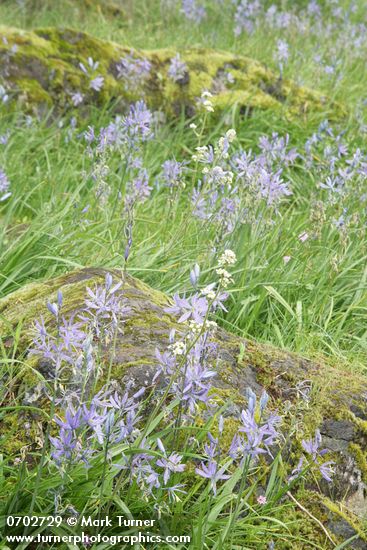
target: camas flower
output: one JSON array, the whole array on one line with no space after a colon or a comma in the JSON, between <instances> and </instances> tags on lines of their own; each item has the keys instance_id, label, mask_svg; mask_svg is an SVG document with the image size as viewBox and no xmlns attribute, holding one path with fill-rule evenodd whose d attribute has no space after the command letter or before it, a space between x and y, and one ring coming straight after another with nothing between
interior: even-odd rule
<instances>
[{"instance_id":1,"label":"camas flower","mask_svg":"<svg viewBox=\"0 0 367 550\"><path fill-rule=\"evenodd\" d=\"M266 392L263 393L260 400L260 421L255 420L256 413L257 401L256 396L253 391L248 389L248 408L241 412L240 420L242 424L239 429L239 433L235 435L232 441L229 454L233 459L242 461L248 456L255 458L260 454L269 453L268 447L274 445L279 435L277 427L281 420L276 414L270 414L266 420L261 420L268 400ZM240 434L242 433L246 434L246 439Z\"/></svg>"},{"instance_id":2,"label":"camas flower","mask_svg":"<svg viewBox=\"0 0 367 550\"><path fill-rule=\"evenodd\" d=\"M61 429L58 437L54 437L50 436L50 441L53 447L51 455L57 464L60 464L64 461L70 462L74 460L78 461L82 455L82 450L81 445L78 441L73 432L69 430Z\"/></svg>"},{"instance_id":3,"label":"camas flower","mask_svg":"<svg viewBox=\"0 0 367 550\"><path fill-rule=\"evenodd\" d=\"M87 65L83 65L85 64L81 62L80 61L79 66L83 73L87 75L92 72L95 72L97 69L99 65L99 63L98 61L94 61L92 57L88 57L87 61Z\"/></svg>"},{"instance_id":4,"label":"camas flower","mask_svg":"<svg viewBox=\"0 0 367 550\"><path fill-rule=\"evenodd\" d=\"M145 80L149 77L151 70L151 63L145 58L139 58L135 56L132 51L124 57L116 64L117 74L117 78L124 80L125 88L128 89L134 90L138 89Z\"/></svg>"},{"instance_id":5,"label":"camas flower","mask_svg":"<svg viewBox=\"0 0 367 550\"><path fill-rule=\"evenodd\" d=\"M149 465L145 465L142 469L140 475L141 480L143 480L143 483L147 485L149 492L152 493L154 488L159 488L161 485L159 479L159 473L153 470L153 468Z\"/></svg>"},{"instance_id":6,"label":"camas flower","mask_svg":"<svg viewBox=\"0 0 367 550\"><path fill-rule=\"evenodd\" d=\"M328 482L332 482L332 478L334 474L333 464L334 466L335 462L333 461L327 461L320 465L319 466L319 470L323 479L324 479Z\"/></svg>"},{"instance_id":7,"label":"camas flower","mask_svg":"<svg viewBox=\"0 0 367 550\"><path fill-rule=\"evenodd\" d=\"M229 479L230 475L223 473L228 469L224 466L220 468L216 460L209 460L207 463L201 462L201 465L194 470L200 476L209 480L210 480L210 486L215 496L217 492L217 485L218 481Z\"/></svg>"},{"instance_id":8,"label":"camas flower","mask_svg":"<svg viewBox=\"0 0 367 550\"><path fill-rule=\"evenodd\" d=\"M80 353L87 335L82 328L84 323L74 322L73 317L69 319L61 318L59 328L59 338L49 332L42 317L34 322L35 336L33 340L33 345L30 349L30 354L35 354L40 356L44 359L49 360L55 368L55 374L59 370L64 363L71 365L78 364Z\"/></svg>"},{"instance_id":9,"label":"camas flower","mask_svg":"<svg viewBox=\"0 0 367 550\"><path fill-rule=\"evenodd\" d=\"M185 62L181 60L180 54L176 54L176 56L171 59L170 64L168 71L168 76L174 81L179 83L184 81L187 74L188 68Z\"/></svg>"},{"instance_id":10,"label":"camas flower","mask_svg":"<svg viewBox=\"0 0 367 550\"><path fill-rule=\"evenodd\" d=\"M302 446L305 452L309 455L311 459L313 464L316 465L320 472L322 477L328 482L332 482L332 477L334 473L333 467L332 466L336 463L333 461L328 461L321 464L319 460L323 457L328 453L328 448L320 449L322 438L319 430L316 430L315 437L308 440L302 440ZM291 475L290 480L291 481L297 478L302 471L304 461L304 457L302 456L299 461L297 467L293 470Z\"/></svg>"},{"instance_id":11,"label":"camas flower","mask_svg":"<svg viewBox=\"0 0 367 550\"><path fill-rule=\"evenodd\" d=\"M160 367L159 371L158 371L153 380L153 382L162 371L169 377L175 371L176 363L176 358L173 354L168 351L162 353L156 348L155 355L157 360Z\"/></svg>"},{"instance_id":12,"label":"camas flower","mask_svg":"<svg viewBox=\"0 0 367 550\"><path fill-rule=\"evenodd\" d=\"M149 184L149 176L148 172L145 168L141 168L138 172L136 176L129 181L126 187L126 193L125 202L128 207L132 206L137 202L143 203L148 199L151 193L152 188Z\"/></svg>"},{"instance_id":13,"label":"camas flower","mask_svg":"<svg viewBox=\"0 0 367 550\"><path fill-rule=\"evenodd\" d=\"M314 439L307 440L303 440L302 442L302 446L305 451L310 455L313 461L317 461L317 457L325 455L328 451L329 450L325 449L320 450L320 446L322 441L321 435L319 430L316 430Z\"/></svg>"},{"instance_id":14,"label":"camas flower","mask_svg":"<svg viewBox=\"0 0 367 550\"><path fill-rule=\"evenodd\" d=\"M91 144L96 138L95 131L93 127L92 126L88 126L88 129L85 131L83 135L88 144Z\"/></svg>"},{"instance_id":15,"label":"camas flower","mask_svg":"<svg viewBox=\"0 0 367 550\"><path fill-rule=\"evenodd\" d=\"M199 280L200 274L200 266L196 263L193 268L190 272L190 279L191 283L194 288L197 286Z\"/></svg>"},{"instance_id":16,"label":"camas flower","mask_svg":"<svg viewBox=\"0 0 367 550\"><path fill-rule=\"evenodd\" d=\"M7 130L5 133L0 135L0 144L5 146L8 143L10 135L10 130Z\"/></svg>"},{"instance_id":17,"label":"camas flower","mask_svg":"<svg viewBox=\"0 0 367 550\"><path fill-rule=\"evenodd\" d=\"M71 98L72 102L75 107L79 106L83 101L84 97L80 92L75 92L77 93L72 94Z\"/></svg>"},{"instance_id":18,"label":"camas flower","mask_svg":"<svg viewBox=\"0 0 367 550\"><path fill-rule=\"evenodd\" d=\"M69 405L66 410L65 417L65 421L55 418L56 423L65 430L76 430L82 426L83 420L83 409L79 408L75 410L73 406Z\"/></svg>"},{"instance_id":19,"label":"camas flower","mask_svg":"<svg viewBox=\"0 0 367 550\"><path fill-rule=\"evenodd\" d=\"M270 170L293 164L299 156L296 148L289 149L289 134L285 134L284 136L279 136L278 132L273 132L271 137L264 135L260 137L258 144L262 154L257 157L257 161L262 167L265 163Z\"/></svg>"},{"instance_id":20,"label":"camas flower","mask_svg":"<svg viewBox=\"0 0 367 550\"><path fill-rule=\"evenodd\" d=\"M163 170L159 178L164 184L166 186L171 189L178 186L182 184L185 164L184 162L179 162L175 160L166 160L162 165Z\"/></svg>"},{"instance_id":21,"label":"camas flower","mask_svg":"<svg viewBox=\"0 0 367 550\"><path fill-rule=\"evenodd\" d=\"M178 322L182 323L192 319L197 323L203 323L208 311L208 302L205 297L200 296L199 294L195 294L189 298L181 297L176 293L173 298L175 305L165 308L165 311L179 316Z\"/></svg>"},{"instance_id":22,"label":"camas flower","mask_svg":"<svg viewBox=\"0 0 367 550\"><path fill-rule=\"evenodd\" d=\"M280 67L281 72L283 69L284 64L288 62L289 56L289 46L287 42L283 40L279 39L277 43L277 49L275 53L275 58L278 63Z\"/></svg>"},{"instance_id":23,"label":"camas flower","mask_svg":"<svg viewBox=\"0 0 367 550\"><path fill-rule=\"evenodd\" d=\"M209 440L209 444L205 442L204 449L205 454L209 459L213 459L216 457L220 455L219 442L218 438L214 438L210 432L209 431L207 435Z\"/></svg>"},{"instance_id":24,"label":"camas flower","mask_svg":"<svg viewBox=\"0 0 367 550\"><path fill-rule=\"evenodd\" d=\"M175 393L182 401L186 403L190 412L194 412L198 402L207 403L209 398L209 392L211 384L210 380L218 374L215 371L211 370L198 355L197 351L201 349L201 343L197 343L193 351L191 349L187 359L186 364L183 370L183 381L178 382L175 388Z\"/></svg>"},{"instance_id":25,"label":"camas flower","mask_svg":"<svg viewBox=\"0 0 367 550\"><path fill-rule=\"evenodd\" d=\"M273 205L279 203L282 197L291 195L292 191L288 187L286 183L280 178L281 170L276 173L270 173L265 169L261 169L258 174L258 182L260 195L265 198L268 206Z\"/></svg>"},{"instance_id":26,"label":"camas flower","mask_svg":"<svg viewBox=\"0 0 367 550\"><path fill-rule=\"evenodd\" d=\"M194 412L198 402L207 403L209 399L209 392L211 385L211 379L217 375L216 371L212 370L209 365L207 360L208 356L213 350L213 346L208 340L208 333L203 333L192 347L187 350L185 342L172 342L168 350L162 354L157 350L156 354L159 364L159 368L154 377L154 381L158 378L162 376L170 387L169 393L180 400L190 412ZM178 345L182 346L182 354L179 355L180 360L177 360L177 356L172 352ZM170 379L174 374L174 380Z\"/></svg>"},{"instance_id":27,"label":"camas flower","mask_svg":"<svg viewBox=\"0 0 367 550\"><path fill-rule=\"evenodd\" d=\"M112 275L108 273L105 278L105 285L96 285L94 291L88 287L86 288L88 296L85 302L86 306L81 316L82 320L88 323L98 337L102 336L108 339L112 336L110 335L117 330L121 330L124 319L131 309L125 303L122 292L120 290L123 282L119 282L113 285L113 280Z\"/></svg>"},{"instance_id":28,"label":"camas flower","mask_svg":"<svg viewBox=\"0 0 367 550\"><path fill-rule=\"evenodd\" d=\"M0 169L0 202L4 201L11 196L11 192L9 191L10 185L10 183L4 171Z\"/></svg>"},{"instance_id":29,"label":"camas flower","mask_svg":"<svg viewBox=\"0 0 367 550\"><path fill-rule=\"evenodd\" d=\"M184 485L182 484L177 484L175 485L170 487L166 487L162 488L163 490L167 491L169 500L172 502L178 502L181 500L177 493L186 494L187 494L187 491L183 490Z\"/></svg>"},{"instance_id":30,"label":"camas flower","mask_svg":"<svg viewBox=\"0 0 367 550\"><path fill-rule=\"evenodd\" d=\"M104 77L99 75L90 80L89 87L90 88L97 92L100 92L103 87L104 83Z\"/></svg>"},{"instance_id":31,"label":"camas flower","mask_svg":"<svg viewBox=\"0 0 367 550\"><path fill-rule=\"evenodd\" d=\"M189 21L199 24L206 16L206 12L205 7L197 3L197 0L182 0L182 6L181 10Z\"/></svg>"},{"instance_id":32,"label":"camas flower","mask_svg":"<svg viewBox=\"0 0 367 550\"><path fill-rule=\"evenodd\" d=\"M9 98L9 96L5 88L0 83L0 101L4 104L8 102Z\"/></svg>"},{"instance_id":33,"label":"camas flower","mask_svg":"<svg viewBox=\"0 0 367 550\"><path fill-rule=\"evenodd\" d=\"M254 31L257 16L263 8L258 0L251 1L247 0L241 0L238 5L236 10L235 17L235 25L234 32L236 36L239 36L241 33L246 32L250 34Z\"/></svg>"},{"instance_id":34,"label":"camas flower","mask_svg":"<svg viewBox=\"0 0 367 550\"><path fill-rule=\"evenodd\" d=\"M128 114L122 121L122 128L125 133L130 144L133 146L140 141L145 141L153 137L152 128L152 114L147 107L144 101L141 100L131 106Z\"/></svg>"},{"instance_id":35,"label":"camas flower","mask_svg":"<svg viewBox=\"0 0 367 550\"><path fill-rule=\"evenodd\" d=\"M171 453L168 457L164 447L162 441L158 438L157 443L159 448L164 456L156 461L156 465L164 469L163 479L166 486L168 482L172 473L183 472L185 469L185 464L182 464L182 456L175 452Z\"/></svg>"}]
</instances>

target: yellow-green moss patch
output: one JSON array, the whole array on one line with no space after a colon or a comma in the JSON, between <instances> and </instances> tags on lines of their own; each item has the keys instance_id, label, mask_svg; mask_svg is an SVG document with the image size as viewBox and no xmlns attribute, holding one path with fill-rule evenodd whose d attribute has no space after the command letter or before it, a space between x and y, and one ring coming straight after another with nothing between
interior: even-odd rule
<instances>
[{"instance_id":1,"label":"yellow-green moss patch","mask_svg":"<svg viewBox=\"0 0 367 550\"><path fill-rule=\"evenodd\" d=\"M23 31L14 28L0 27L0 35L7 40L0 42L0 77L12 96L17 99L27 108L51 105L59 109L73 108L72 95L77 92L83 93L83 106L92 104L103 105L111 102L119 110L131 102L143 96L150 108L163 110L171 117L184 109L190 114L194 113L197 101L204 89L213 92L213 100L216 114L234 105L245 112L253 108L277 110L290 117L313 112L322 112L330 118L343 116L346 112L343 107L332 102L316 91L300 86L289 80L281 80L277 74L255 60L225 52L203 49L192 49L179 52L181 57L188 67L185 83L173 81L168 74L170 61L178 52L170 49L133 51L128 47L98 39L88 34L71 29L44 28L33 31ZM140 58L145 57L151 64L150 74L137 90L125 78L118 76L117 63L129 53ZM88 56L100 64L93 75L86 76L80 68L80 62L87 66ZM90 79L97 74L104 77L104 84L99 94L90 88ZM225 77L229 72L232 77L229 82Z\"/></svg>"}]
</instances>

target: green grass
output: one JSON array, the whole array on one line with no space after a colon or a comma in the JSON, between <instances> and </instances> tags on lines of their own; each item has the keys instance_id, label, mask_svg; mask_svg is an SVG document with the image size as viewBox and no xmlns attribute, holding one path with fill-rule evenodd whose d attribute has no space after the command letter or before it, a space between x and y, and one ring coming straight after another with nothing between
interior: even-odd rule
<instances>
[{"instance_id":1,"label":"green grass","mask_svg":"<svg viewBox=\"0 0 367 550\"><path fill-rule=\"evenodd\" d=\"M265 224L240 226L225 242L225 246L236 251L239 258L231 307L223 322L230 330L284 347L309 354L320 352L361 362L366 350L366 334L364 324L366 301L366 251L360 239L363 229L360 224L350 228L344 240L330 222L331 217L337 217L338 208L330 207L319 238L301 244L297 236L304 231L313 231L312 208L317 196L316 175L301 166L289 172L295 194L274 218L271 228ZM31 128L15 127L8 145L0 151L0 161L13 185L14 195L7 207L3 208L0 256L1 266L0 292L4 295L30 280L52 276L84 265L121 266L124 247L122 230L124 222L119 211L112 215L96 205L90 182L83 177L83 172L90 169L91 161L85 156L85 143L74 139L65 144L66 131L40 123ZM153 199L142 205L137 213L130 269L133 274L162 290L170 292L189 289L188 273L197 260L204 272L212 263L211 244L214 231L193 219L187 224L190 215L189 190L193 181L183 192L172 218L168 220L166 195L163 191L155 191ZM156 141L147 147L147 162L154 176L159 174L160 166L167 158L188 159L195 145L191 133L181 123L160 129ZM292 145L301 146L312 131L278 121L272 121L268 114L258 114L244 124L236 124L239 144L248 149L264 133L288 131L292 137ZM204 137L209 144L226 127L221 123ZM88 213L89 225L81 223L80 212L88 203L93 205ZM118 185L118 178L111 169L110 183ZM356 211L355 197L345 207ZM289 264L284 264L283 256L293 256ZM90 123L101 124L97 113ZM3 125L12 128L12 120Z\"/></svg>"}]
</instances>

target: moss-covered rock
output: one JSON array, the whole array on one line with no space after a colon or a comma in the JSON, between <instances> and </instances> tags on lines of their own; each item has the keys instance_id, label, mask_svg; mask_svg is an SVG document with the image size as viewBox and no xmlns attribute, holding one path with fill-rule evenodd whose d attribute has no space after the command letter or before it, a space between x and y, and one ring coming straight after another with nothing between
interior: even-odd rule
<instances>
[{"instance_id":1,"label":"moss-covered rock","mask_svg":"<svg viewBox=\"0 0 367 550\"><path fill-rule=\"evenodd\" d=\"M198 98L205 89L211 91L216 112L220 112L229 107L238 106L241 112L247 113L255 108L277 110L288 116L301 116L310 112L323 111L325 116L341 116L345 112L341 106L330 102L321 93L296 85L293 81L280 79L279 75L257 61L229 53L203 49L193 49L180 52L181 58L188 68L184 76L175 82L168 74L171 59L176 55L178 51L167 49L138 52L112 42L104 41L75 30L50 28L27 31L6 27L0 27L0 80L11 96L13 105L17 104L16 99L27 110L39 112L54 106L58 112L73 107L73 95L78 92L83 94L83 101L78 107L81 112L91 104L100 105L112 104L116 111L122 110L131 102L143 96L150 108L163 111L170 116L184 112L190 116L195 113ZM146 58L151 63L151 69L147 78L141 78L138 85L118 70L119 61L129 54L140 59ZM98 93L90 87L90 80L97 75L105 79L103 87ZM98 67L87 75L81 70L80 63L88 68L88 57L99 63Z\"/></svg>"},{"instance_id":2,"label":"moss-covered rock","mask_svg":"<svg viewBox=\"0 0 367 550\"><path fill-rule=\"evenodd\" d=\"M246 389L250 386L257 394L265 387L272 398L273 406L297 416L297 437L293 442L295 456L299 455L301 438L312 435L319 426L326 447L330 449L337 464L337 474L332 486L323 481L312 487L313 501L319 494L319 505L333 512L326 514L332 528L340 529L334 510L340 510L343 525L348 517L354 518L352 527L358 531L359 519L367 516L366 482L367 444L367 386L366 379L320 362L311 361L294 354L251 341L246 341L219 328L214 337L217 345L210 361L219 373L214 382L215 400L232 401L231 409L237 409L246 402ZM42 379L52 379L52 364L29 355L27 351L32 339L34 320L42 315L47 326L53 327L54 318L46 306L46 302L55 302L58 289L63 291L63 313L66 317L82 310L86 296L86 287L92 288L105 281L106 269L87 268L46 281L29 284L0 300L0 332L3 348L10 356L17 358L11 371L11 380L5 380L11 389L5 404L7 408L1 419L2 449L13 455L35 442L36 448L42 444L40 425L47 418L46 414L41 415L35 409L42 406ZM137 386L152 386L157 367L155 348L163 351L169 343L169 332L174 328L179 331L183 327L164 310L170 302L168 297L118 270L111 270L114 280L123 282L122 291L130 308L122 332L118 334L113 346L113 351L101 349L102 367L101 383L105 382L108 372L121 386L132 380ZM109 354L104 365L103 360L105 352ZM11 408L20 405L20 410Z\"/></svg>"},{"instance_id":3,"label":"moss-covered rock","mask_svg":"<svg viewBox=\"0 0 367 550\"><path fill-rule=\"evenodd\" d=\"M120 0L59 0L59 2L62 6L63 10L77 10L78 16L88 15L89 13L101 15L106 18L115 18L117 17L123 20L126 20L126 15L122 5L124 2ZM40 10L51 10L53 7L53 0L27 0L25 7L28 14L33 14Z\"/></svg>"}]
</instances>

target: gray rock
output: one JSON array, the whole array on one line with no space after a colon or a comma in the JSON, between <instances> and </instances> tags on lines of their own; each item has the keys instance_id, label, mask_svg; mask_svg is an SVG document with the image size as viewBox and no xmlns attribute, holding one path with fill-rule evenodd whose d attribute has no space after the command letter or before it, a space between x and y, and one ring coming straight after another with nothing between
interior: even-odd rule
<instances>
[{"instance_id":1,"label":"gray rock","mask_svg":"<svg viewBox=\"0 0 367 550\"><path fill-rule=\"evenodd\" d=\"M245 404L246 389L250 387L259 395L264 387L270 393L272 406L282 409L296 408L307 417L308 432L300 437L312 435L312 429L320 428L325 446L330 448L337 463L335 481L331 484L321 482L319 486L325 495L333 501L340 502L358 517L367 517L366 481L352 450L354 444L362 455L367 458L367 439L358 424L367 413L366 399L367 385L365 378L349 374L345 376L325 363L321 364L282 350L240 338L219 328L215 336L216 350L211 357L212 366L219 372L213 384L232 402L226 414L236 415ZM118 270L112 270L113 278L122 281L125 298L131 309L125 323L124 331L117 337L112 366L112 376L121 386L132 380L138 386L152 386L157 367L155 349L165 350L169 333L172 328L182 332L182 326L164 310L170 302L168 297ZM19 353L25 352L31 341L33 320L43 314L46 324L52 326L53 318L45 306L47 301L55 302L57 290L62 289L64 300L64 316L80 311L83 306L87 287L104 283L106 270L88 268L46 281L33 283L0 300L0 331L6 346L12 347L12 332L19 322L23 322L21 339L18 348ZM40 360L33 365L42 375L51 379L50 365ZM322 388L322 401L317 393L313 394L313 386ZM35 377L34 382L23 382L38 388L39 377ZM28 418L21 418L23 422L33 420ZM111 351L106 349L106 358ZM325 379L333 382L325 384Z\"/></svg>"}]
</instances>

